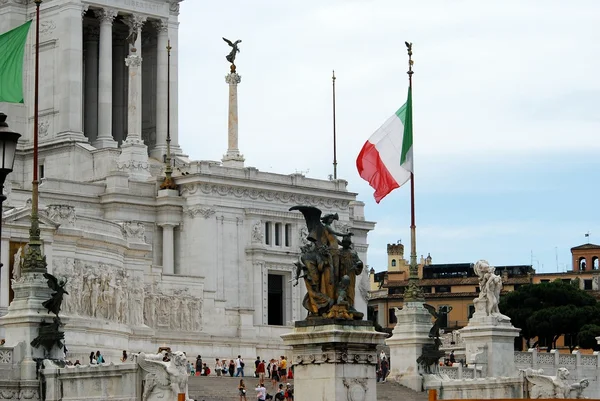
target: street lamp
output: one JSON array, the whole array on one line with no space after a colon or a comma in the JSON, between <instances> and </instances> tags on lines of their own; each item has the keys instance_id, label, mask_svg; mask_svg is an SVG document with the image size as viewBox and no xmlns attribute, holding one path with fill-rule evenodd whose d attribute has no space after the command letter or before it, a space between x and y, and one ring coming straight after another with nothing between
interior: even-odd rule
<instances>
[{"instance_id":1,"label":"street lamp","mask_svg":"<svg viewBox=\"0 0 600 401\"><path fill-rule=\"evenodd\" d=\"M1 240L2 226L2 204L7 198L3 193L5 178L13 171L17 142L21 135L11 130L6 122L7 115L1 112L0 113L0 238ZM2 267L2 263L0 263L0 267Z\"/></svg>"}]
</instances>

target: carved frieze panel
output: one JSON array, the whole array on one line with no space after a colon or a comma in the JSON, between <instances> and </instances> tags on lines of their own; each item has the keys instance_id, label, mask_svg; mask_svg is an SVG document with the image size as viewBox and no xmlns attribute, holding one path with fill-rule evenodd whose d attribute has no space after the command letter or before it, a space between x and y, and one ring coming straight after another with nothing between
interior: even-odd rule
<instances>
[{"instance_id":1,"label":"carved frieze panel","mask_svg":"<svg viewBox=\"0 0 600 401\"><path fill-rule=\"evenodd\" d=\"M125 238L132 242L146 243L145 230L145 226L142 222L132 221L122 222L121 225L123 234Z\"/></svg>"},{"instance_id":2,"label":"carved frieze panel","mask_svg":"<svg viewBox=\"0 0 600 401\"><path fill-rule=\"evenodd\" d=\"M75 226L76 219L76 215L75 208L69 205L64 205L56 204L54 205L48 205L45 211L47 217L51 220L64 226L72 227Z\"/></svg>"},{"instance_id":3,"label":"carved frieze panel","mask_svg":"<svg viewBox=\"0 0 600 401\"><path fill-rule=\"evenodd\" d=\"M192 218L199 216L204 217L202 218L207 219L215 215L216 211L213 207L192 206L184 210L185 215L186 214Z\"/></svg>"}]
</instances>

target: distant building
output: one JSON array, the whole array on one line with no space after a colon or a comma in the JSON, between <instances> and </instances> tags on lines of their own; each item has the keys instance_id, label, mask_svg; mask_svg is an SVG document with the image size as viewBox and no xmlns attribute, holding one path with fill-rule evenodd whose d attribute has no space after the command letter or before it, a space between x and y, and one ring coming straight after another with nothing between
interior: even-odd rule
<instances>
[{"instance_id":1,"label":"distant building","mask_svg":"<svg viewBox=\"0 0 600 401\"><path fill-rule=\"evenodd\" d=\"M460 329L466 325L474 312L473 300L480 292L478 279L471 263L433 264L431 255L420 258L418 274L420 279L419 284L425 295L426 302L439 310L449 312L441 327L448 330ZM538 273L529 265L495 266L497 274L502 276L504 293L517 289L523 284L550 282L559 279L569 283L578 279L580 288L600 296L599 286L600 271L598 266L600 253L600 245L586 244L572 248L573 270L560 273ZM409 264L404 258L404 246L400 243L387 245L388 259L387 271L377 273L371 268L370 275L371 288L369 304L369 317L385 328L393 328L396 323L395 309L402 307L404 290L408 284Z\"/></svg>"}]
</instances>

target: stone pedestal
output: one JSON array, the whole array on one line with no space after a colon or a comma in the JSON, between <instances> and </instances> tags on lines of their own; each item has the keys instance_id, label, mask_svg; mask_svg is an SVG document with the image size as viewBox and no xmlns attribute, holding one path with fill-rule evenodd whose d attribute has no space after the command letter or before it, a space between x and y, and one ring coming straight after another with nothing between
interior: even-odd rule
<instances>
[{"instance_id":1,"label":"stone pedestal","mask_svg":"<svg viewBox=\"0 0 600 401\"><path fill-rule=\"evenodd\" d=\"M42 306L43 302L51 298L51 291L47 285L47 281L41 273L30 273L26 272L18 281L13 282L13 288L15 296L8 309L8 313L0 319L0 324L5 329L6 345L12 348L22 342L22 359L20 363L20 380L36 380L36 360L45 358L56 359L64 359L64 351L55 346L48 355L43 347L33 348L30 344L38 335L41 321L52 322L53 316Z\"/></svg>"},{"instance_id":2,"label":"stone pedestal","mask_svg":"<svg viewBox=\"0 0 600 401\"><path fill-rule=\"evenodd\" d=\"M505 316L491 316L479 315L476 313L471 319L466 327L460 330L461 337L464 341L466 352L466 360L469 365L477 367L482 366L486 377L515 377L518 373L514 360L514 339L519 335L520 329L515 328Z\"/></svg>"},{"instance_id":3,"label":"stone pedestal","mask_svg":"<svg viewBox=\"0 0 600 401\"><path fill-rule=\"evenodd\" d=\"M386 344L390 347L390 370L389 379L396 381L401 384L416 391L422 391L422 377L419 372L417 360L421 355L423 346L432 343L429 333L432 327L432 316L423 306L423 302L404 302L403 309L396 312L397 322L392 337L386 340Z\"/></svg>"},{"instance_id":4,"label":"stone pedestal","mask_svg":"<svg viewBox=\"0 0 600 401\"><path fill-rule=\"evenodd\" d=\"M377 362L376 347L382 343L387 334L374 331L372 321L318 320L296 322L293 332L282 335L285 344L293 348L294 381L295 398L299 400L324 401L350 400L359 401L376 401L376 366Z\"/></svg>"}]
</instances>

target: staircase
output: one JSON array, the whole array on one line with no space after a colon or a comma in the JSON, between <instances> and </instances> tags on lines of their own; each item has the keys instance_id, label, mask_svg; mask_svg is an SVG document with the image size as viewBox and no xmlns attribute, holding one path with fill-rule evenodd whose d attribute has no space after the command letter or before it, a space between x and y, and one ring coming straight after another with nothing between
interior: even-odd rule
<instances>
[{"instance_id":1,"label":"staircase","mask_svg":"<svg viewBox=\"0 0 600 401\"><path fill-rule=\"evenodd\" d=\"M237 386L240 378L222 377L211 376L205 377L195 376L189 378L189 395L191 399L198 401L239 401ZM425 392L418 393L392 382L377 383L377 401L425 401L429 399ZM244 378L247 389L247 400L252 401L256 400L254 389L259 380L250 376ZM265 385L269 394L274 394L270 381ZM295 401L313 401L311 400L300 400L296 399ZM293 380L288 381L293 384Z\"/></svg>"}]
</instances>

